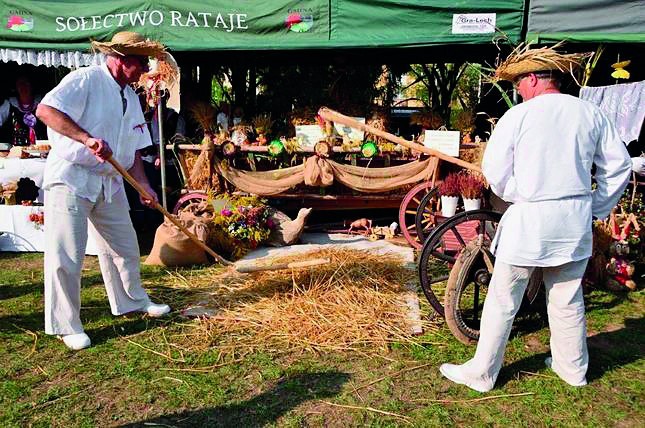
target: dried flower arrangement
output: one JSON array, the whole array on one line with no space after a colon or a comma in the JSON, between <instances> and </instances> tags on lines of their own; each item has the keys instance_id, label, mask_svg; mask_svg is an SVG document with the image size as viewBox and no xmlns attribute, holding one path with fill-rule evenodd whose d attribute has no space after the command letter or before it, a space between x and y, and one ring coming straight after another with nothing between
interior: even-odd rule
<instances>
[{"instance_id":1,"label":"dried flower arrangement","mask_svg":"<svg viewBox=\"0 0 645 428\"><path fill-rule=\"evenodd\" d=\"M371 117L368 118L366 124L376 129L384 131L388 131L389 127L389 110L382 107L374 107ZM389 141L381 137L368 133L365 134L365 139L374 141L381 147ZM388 149L383 151L389 151Z\"/></svg>"},{"instance_id":2,"label":"dried flower arrangement","mask_svg":"<svg viewBox=\"0 0 645 428\"><path fill-rule=\"evenodd\" d=\"M460 189L460 179L459 174L455 173L449 173L445 178L438 186L438 191L441 196L458 196L461 194Z\"/></svg>"},{"instance_id":3,"label":"dried flower arrangement","mask_svg":"<svg viewBox=\"0 0 645 428\"><path fill-rule=\"evenodd\" d=\"M271 232L275 225L270 217L270 211L265 201L256 197L235 197L218 195L219 200L212 201L213 205L218 207L214 210L213 221L216 227L214 231L214 238L217 242L218 250L227 249L233 259L239 258L249 251L268 239Z\"/></svg>"},{"instance_id":4,"label":"dried flower arrangement","mask_svg":"<svg viewBox=\"0 0 645 428\"><path fill-rule=\"evenodd\" d=\"M463 198L468 199L480 199L483 195L484 185L484 181L479 177L473 174L469 173L461 173L458 178L460 192Z\"/></svg>"},{"instance_id":5,"label":"dried flower arrangement","mask_svg":"<svg viewBox=\"0 0 645 428\"><path fill-rule=\"evenodd\" d=\"M254 128L257 135L257 139L260 145L266 145L268 141L267 134L270 133L273 125L273 121L271 118L271 113L267 114L261 114L256 116L252 119L252 123Z\"/></svg>"},{"instance_id":6,"label":"dried flower arrangement","mask_svg":"<svg viewBox=\"0 0 645 428\"><path fill-rule=\"evenodd\" d=\"M295 137L291 138L280 137L280 141L282 142L286 152L290 154L291 154L300 150L301 150L301 147L298 141Z\"/></svg>"},{"instance_id":7,"label":"dried flower arrangement","mask_svg":"<svg viewBox=\"0 0 645 428\"><path fill-rule=\"evenodd\" d=\"M270 132L273 125L273 121L270 113L266 114L260 114L256 116L252 119L252 123L255 129L258 134L265 134Z\"/></svg>"},{"instance_id":8,"label":"dried flower arrangement","mask_svg":"<svg viewBox=\"0 0 645 428\"><path fill-rule=\"evenodd\" d=\"M203 132L205 137L209 134L214 135L216 128L215 118L216 116L216 110L214 106L209 103L201 101L195 101L190 108L190 112L193 120Z\"/></svg>"}]
</instances>

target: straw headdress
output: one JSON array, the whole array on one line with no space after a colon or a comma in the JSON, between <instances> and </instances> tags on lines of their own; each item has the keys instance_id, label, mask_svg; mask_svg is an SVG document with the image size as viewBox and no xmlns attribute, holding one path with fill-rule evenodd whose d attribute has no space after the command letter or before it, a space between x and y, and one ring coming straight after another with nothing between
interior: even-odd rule
<instances>
[{"instance_id":1,"label":"straw headdress","mask_svg":"<svg viewBox=\"0 0 645 428\"><path fill-rule=\"evenodd\" d=\"M555 49L563 43L559 43L551 47L546 47L531 49L529 44L519 46L497 67L494 77L498 80L503 80L512 81L519 76L527 73L547 71L557 71L565 73L573 73L574 70L582 65L583 61L591 55L590 53L582 53L566 54L560 53Z\"/></svg>"},{"instance_id":2,"label":"straw headdress","mask_svg":"<svg viewBox=\"0 0 645 428\"><path fill-rule=\"evenodd\" d=\"M91 41L92 48L108 55L118 55L122 56L129 55L147 56L157 58L162 57L165 53L165 46L159 42L146 39L139 33L127 31L115 33L110 42Z\"/></svg>"}]
</instances>

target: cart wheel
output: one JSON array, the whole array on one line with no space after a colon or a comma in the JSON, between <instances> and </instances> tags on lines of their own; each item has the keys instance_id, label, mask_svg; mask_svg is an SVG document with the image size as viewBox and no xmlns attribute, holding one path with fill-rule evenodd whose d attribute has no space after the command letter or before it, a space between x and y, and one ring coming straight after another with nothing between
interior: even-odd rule
<instances>
[{"instance_id":1,"label":"cart wheel","mask_svg":"<svg viewBox=\"0 0 645 428\"><path fill-rule=\"evenodd\" d=\"M174 207L172 213L176 215L184 208L190 204L197 202L201 202L207 199L207 194L202 191L191 191L181 197L177 202Z\"/></svg>"},{"instance_id":2,"label":"cart wheel","mask_svg":"<svg viewBox=\"0 0 645 428\"><path fill-rule=\"evenodd\" d=\"M479 247L475 241L471 241L460 255L453 267L446 287L445 298L445 317L447 325L455 337L464 344L475 344L479 338L480 330L480 323L484 302L492 275L487 262L492 263L493 257L486 246ZM536 269L530 279L520 311L527 308L540 290L542 282L541 269Z\"/></svg>"},{"instance_id":3,"label":"cart wheel","mask_svg":"<svg viewBox=\"0 0 645 428\"><path fill-rule=\"evenodd\" d=\"M436 187L432 189L422 198L415 215L415 229L418 242L423 243L431 233L437 225L436 213L439 211L440 205L440 196Z\"/></svg>"},{"instance_id":4,"label":"cart wheel","mask_svg":"<svg viewBox=\"0 0 645 428\"><path fill-rule=\"evenodd\" d=\"M435 311L444 317L443 299L445 292L445 282L449 277L451 269L458 259L459 255L469 242L475 239L481 239L481 244L490 243L494 236L502 214L487 210L474 210L460 213L450 218L436 226L424 243L418 265L420 283L425 296Z\"/></svg>"},{"instance_id":5,"label":"cart wheel","mask_svg":"<svg viewBox=\"0 0 645 428\"><path fill-rule=\"evenodd\" d=\"M436 189L431 182L423 182L412 188L405 196L401 203L399 210L399 225L403 235L408 243L415 248L420 249L424 243L417 236L416 224L415 220L417 213L417 211L424 196L432 192L436 193Z\"/></svg>"}]
</instances>

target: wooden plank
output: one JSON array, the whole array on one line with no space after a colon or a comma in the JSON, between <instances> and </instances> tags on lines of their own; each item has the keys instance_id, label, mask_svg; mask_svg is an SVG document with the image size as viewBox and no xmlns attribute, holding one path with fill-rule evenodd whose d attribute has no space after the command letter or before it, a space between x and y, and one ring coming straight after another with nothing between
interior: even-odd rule
<instances>
[{"instance_id":1,"label":"wooden plank","mask_svg":"<svg viewBox=\"0 0 645 428\"><path fill-rule=\"evenodd\" d=\"M403 294L403 299L408 311L408 318L410 333L416 336L423 334L423 329L421 319L421 314L418 296L417 286L415 282L409 282L403 287L407 290Z\"/></svg>"}]
</instances>

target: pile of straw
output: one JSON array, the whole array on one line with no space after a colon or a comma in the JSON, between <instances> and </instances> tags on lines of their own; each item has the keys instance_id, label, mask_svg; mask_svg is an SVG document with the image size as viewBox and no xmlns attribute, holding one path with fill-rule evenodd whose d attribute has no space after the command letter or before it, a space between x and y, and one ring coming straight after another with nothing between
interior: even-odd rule
<instances>
[{"instance_id":1,"label":"pile of straw","mask_svg":"<svg viewBox=\"0 0 645 428\"><path fill-rule=\"evenodd\" d=\"M206 190L212 190L216 192L220 192L218 180L212 178L213 170L203 160L199 161L200 152L186 150L181 152L187 169L187 173L190 178L190 184L187 186L191 189Z\"/></svg>"},{"instance_id":2,"label":"pile of straw","mask_svg":"<svg viewBox=\"0 0 645 428\"><path fill-rule=\"evenodd\" d=\"M207 306L216 313L212 317L200 319L196 326L197 332L189 336L192 346L215 347L224 355L233 355L258 350L285 352L370 351L386 349L390 343L412 342L407 312L401 293L405 291L405 284L416 281L415 272L405 268L400 259L389 255L376 255L361 251L343 250L323 250L274 261L283 262L316 258L332 258L331 264L301 270L264 272L246 275L226 273L216 278L213 291L209 293Z\"/></svg>"},{"instance_id":3,"label":"pile of straw","mask_svg":"<svg viewBox=\"0 0 645 428\"><path fill-rule=\"evenodd\" d=\"M194 101L189 108L190 113L193 120L204 133L213 133L215 130L215 119L217 112L214 106L208 102L200 101Z\"/></svg>"}]
</instances>

